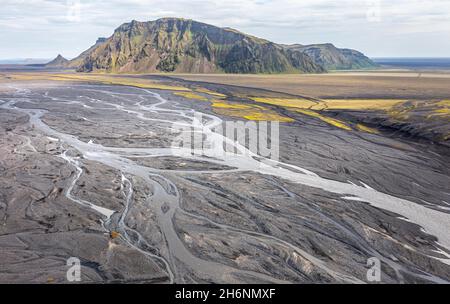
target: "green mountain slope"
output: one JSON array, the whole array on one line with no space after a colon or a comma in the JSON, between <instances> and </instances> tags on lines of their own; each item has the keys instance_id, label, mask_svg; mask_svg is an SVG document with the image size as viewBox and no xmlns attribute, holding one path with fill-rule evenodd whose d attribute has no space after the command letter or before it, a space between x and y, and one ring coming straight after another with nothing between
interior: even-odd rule
<instances>
[{"instance_id":1,"label":"green mountain slope","mask_svg":"<svg viewBox=\"0 0 450 304\"><path fill-rule=\"evenodd\" d=\"M113 35L104 41L97 44L72 61L72 65L78 66L78 71L87 72L97 71L116 72L171 72L204 73L222 72L231 73L318 73L326 71L321 65L317 64L306 54L294 49L289 49L269 41L251 36L229 28L222 28L190 20L174 18L165 18L154 21L146 22L133 21L122 25L116 29Z\"/></svg>"}]
</instances>

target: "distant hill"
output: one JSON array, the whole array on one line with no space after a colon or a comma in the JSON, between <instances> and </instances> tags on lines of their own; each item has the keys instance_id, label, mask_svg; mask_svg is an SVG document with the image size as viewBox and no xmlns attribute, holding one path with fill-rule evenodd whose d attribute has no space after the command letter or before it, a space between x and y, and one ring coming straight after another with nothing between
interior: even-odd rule
<instances>
[{"instance_id":1,"label":"distant hill","mask_svg":"<svg viewBox=\"0 0 450 304\"><path fill-rule=\"evenodd\" d=\"M44 67L49 68L63 68L68 66L69 64L69 60L68 60L61 55L58 55L55 59L43 65Z\"/></svg>"},{"instance_id":2,"label":"distant hill","mask_svg":"<svg viewBox=\"0 0 450 304\"><path fill-rule=\"evenodd\" d=\"M218 27L190 20L175 18L164 18L155 21L143 22L134 21L122 25L116 29L113 35L104 41L95 45L78 57L71 61L70 65L78 65L78 71L87 72L97 71L116 72L171 72L204 73L218 72L233 73L319 73L325 71L324 67L314 62L309 55L294 49L289 49L269 41L248 35L232 29Z\"/></svg>"},{"instance_id":3,"label":"distant hill","mask_svg":"<svg viewBox=\"0 0 450 304\"><path fill-rule=\"evenodd\" d=\"M360 69L377 67L378 65L362 53L351 49L341 49L336 47L330 43L325 44L301 45L300 44L292 45L285 45L286 48L290 50L296 50L308 55L308 56L312 58L315 63L322 66L328 70L341 70Z\"/></svg>"}]
</instances>

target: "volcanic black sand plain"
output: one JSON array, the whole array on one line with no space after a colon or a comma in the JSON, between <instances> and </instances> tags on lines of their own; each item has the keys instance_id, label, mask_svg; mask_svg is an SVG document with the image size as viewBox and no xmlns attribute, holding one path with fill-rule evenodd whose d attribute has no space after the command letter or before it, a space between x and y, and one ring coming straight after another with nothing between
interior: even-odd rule
<instances>
[{"instance_id":1,"label":"volcanic black sand plain","mask_svg":"<svg viewBox=\"0 0 450 304\"><path fill-rule=\"evenodd\" d=\"M368 259L375 257L381 261L381 283L448 283L450 279L450 176L449 123L450 78L417 77L407 80L366 80L365 75L339 76L335 75L299 76L309 83L295 82L289 90L278 87L276 77L293 79L297 76L216 76L188 77L184 75L122 75L21 72L0 72L0 283L66 283L67 259L77 256L82 264L82 282L211 283L367 283ZM180 133L178 125L201 126L207 143L223 139L212 130L223 121L280 121L279 140L279 161L269 161L244 153L222 158L174 151L171 145ZM254 85L254 79L265 79L266 83ZM230 77L233 81L216 81L220 77ZM420 83L420 91L412 82Z\"/></svg>"}]
</instances>

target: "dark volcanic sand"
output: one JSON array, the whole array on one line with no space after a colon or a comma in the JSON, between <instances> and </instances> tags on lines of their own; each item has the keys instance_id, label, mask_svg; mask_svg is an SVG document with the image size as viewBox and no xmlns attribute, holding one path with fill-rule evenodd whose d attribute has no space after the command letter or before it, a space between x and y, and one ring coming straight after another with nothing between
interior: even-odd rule
<instances>
[{"instance_id":1,"label":"dark volcanic sand","mask_svg":"<svg viewBox=\"0 0 450 304\"><path fill-rule=\"evenodd\" d=\"M212 114L206 103L184 100L167 91L147 90L120 86L12 83L14 90L0 93L0 283L47 282L66 282L67 258L77 257L82 261L82 282L117 282L234 283L286 282L305 283L366 282L367 260L371 257L380 258L382 267L382 283L417 282L450 282L449 238L450 220L449 168L450 156L448 148L436 147L407 140L338 129L314 119L298 115L296 123L280 125L280 166L267 168L246 158L223 162L206 158L178 157L165 154L175 135L171 129L173 120L190 124L191 109ZM215 116L204 116L210 122L219 119Z\"/></svg>"}]
</instances>

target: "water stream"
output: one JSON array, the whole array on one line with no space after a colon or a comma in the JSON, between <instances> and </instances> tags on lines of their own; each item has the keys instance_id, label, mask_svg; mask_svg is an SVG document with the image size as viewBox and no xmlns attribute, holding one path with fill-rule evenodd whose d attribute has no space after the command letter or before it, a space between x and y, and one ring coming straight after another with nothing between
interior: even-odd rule
<instances>
[{"instance_id":1,"label":"water stream","mask_svg":"<svg viewBox=\"0 0 450 304\"><path fill-rule=\"evenodd\" d=\"M100 214L107 223L115 213L120 213L118 225L122 239L130 246L150 257L158 260L166 269L170 282L180 282L180 274L177 268L177 261L182 261L184 265L216 282L227 282L237 273L249 275L266 282L283 283L283 281L261 273L242 270L196 257L187 249L174 228L173 219L177 211L211 223L221 228L276 244L300 255L338 281L347 282L362 282L355 278L332 270L322 261L294 245L272 236L215 223L205 217L186 213L180 207L180 196L177 186L159 170L137 164L129 157L145 157L174 156L189 160L204 161L233 168L232 170L215 170L213 173L243 171L248 171L263 174L337 194L346 200L366 202L376 207L396 213L408 220L421 226L428 233L437 237L442 248L450 249L450 214L380 192L367 185L360 186L323 178L315 173L300 167L261 157L240 144L216 132L215 128L223 123L222 119L214 115L197 112L191 109L171 108L174 104L155 92L139 88L139 101L131 105L113 103L84 96L91 103L99 103L134 116L140 120L164 123L177 127L191 127L194 131L203 133L208 147L198 151L179 147L155 148L137 148L107 147L91 141L87 143L72 135L55 130L43 122L42 118L47 110L19 108L15 106L15 102L27 100L30 91L18 88L15 94L20 98L3 103L0 107L19 111L29 115L31 124L48 136L79 152L83 158L70 157L67 150L60 156L76 169L76 173L65 193L69 199ZM84 159L99 162L122 172L122 189L126 199L123 210L110 210L72 196L72 191L83 172L80 163ZM152 192L147 202L157 216L159 226L167 244L167 251L156 250L148 251L151 247L140 233L126 225L126 218L132 205L133 197L133 184L127 176L138 176L151 186ZM368 252L381 258L397 271L407 271L397 264L380 256L361 238L347 231ZM116 96L122 94L109 91L97 86L82 86L91 91ZM232 153L223 149L224 142L238 151ZM437 282L443 282L439 278L423 274L424 278ZM177 121L164 119L168 114L179 117ZM161 118L149 118L146 113L161 114ZM141 105L145 101L158 101L149 105ZM450 265L450 259L443 258L442 261ZM71 102L85 106L81 100ZM209 171L198 171L195 173L206 173ZM437 246L437 251L445 252Z\"/></svg>"}]
</instances>

